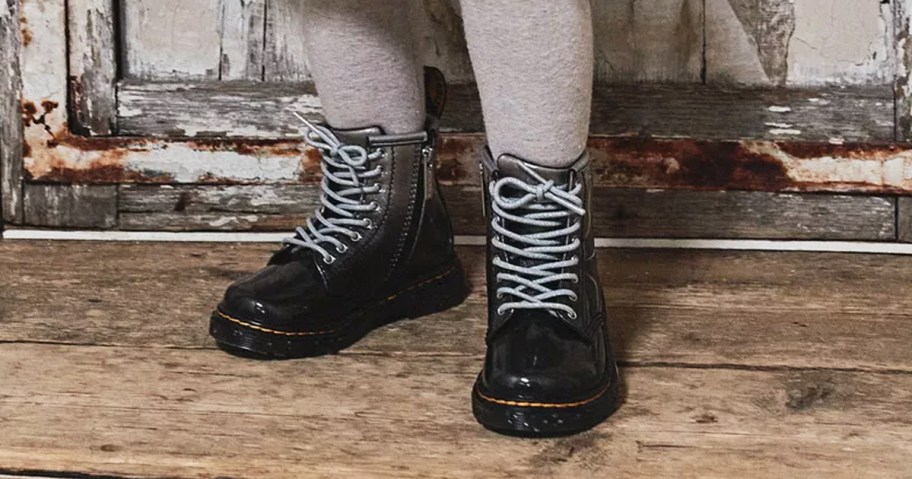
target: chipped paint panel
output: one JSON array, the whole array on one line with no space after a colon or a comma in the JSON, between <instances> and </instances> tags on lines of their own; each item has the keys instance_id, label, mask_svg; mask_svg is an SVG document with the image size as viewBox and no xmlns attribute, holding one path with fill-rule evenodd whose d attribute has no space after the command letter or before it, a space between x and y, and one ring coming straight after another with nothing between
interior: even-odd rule
<instances>
[{"instance_id":1,"label":"chipped paint panel","mask_svg":"<svg viewBox=\"0 0 912 479\"><path fill-rule=\"evenodd\" d=\"M599 181L608 185L650 187L678 187L702 189L739 189L773 191L802 191L912 193L912 149L891 145L878 146L859 144L847 144L753 141L712 142L689 140L658 140L601 138L590 141Z\"/></svg>"},{"instance_id":2,"label":"chipped paint panel","mask_svg":"<svg viewBox=\"0 0 912 479\"><path fill-rule=\"evenodd\" d=\"M128 81L120 83L118 91L118 115L121 134L136 136L175 137L218 137L267 138L300 137L301 123L292 115L292 111L299 112L309 118L318 119L322 117L322 107L312 84L237 82L197 82L155 83Z\"/></svg>"},{"instance_id":3,"label":"chipped paint panel","mask_svg":"<svg viewBox=\"0 0 912 479\"><path fill-rule=\"evenodd\" d=\"M262 80L264 71L264 29L266 13L266 0L219 0L220 26L220 80L236 80L240 79L257 80Z\"/></svg>"},{"instance_id":4,"label":"chipped paint panel","mask_svg":"<svg viewBox=\"0 0 912 479\"><path fill-rule=\"evenodd\" d=\"M124 73L127 78L158 79L218 79L220 58L219 5L217 1L162 0L129 0L122 3L123 32L125 60Z\"/></svg>"},{"instance_id":5,"label":"chipped paint panel","mask_svg":"<svg viewBox=\"0 0 912 479\"><path fill-rule=\"evenodd\" d=\"M893 12L891 3L872 0L771 0L759 2L751 0L706 0L706 69L708 82L786 85L826 85L887 84L892 81L894 67L892 23Z\"/></svg>"},{"instance_id":6,"label":"chipped paint panel","mask_svg":"<svg viewBox=\"0 0 912 479\"><path fill-rule=\"evenodd\" d=\"M112 183L135 182L172 183L259 183L282 182L314 182L318 180L318 167L313 155L317 152L304 150L299 143L274 140L159 141L135 138L104 138L88 139L71 135L65 131L44 137L38 146L31 146L25 159L25 170L29 179L50 182L79 183Z\"/></svg>"},{"instance_id":7,"label":"chipped paint panel","mask_svg":"<svg viewBox=\"0 0 912 479\"><path fill-rule=\"evenodd\" d=\"M795 0L795 30L789 43L788 62L790 84L834 84L889 83L893 80L893 64L892 5L888 2L848 0Z\"/></svg>"},{"instance_id":8,"label":"chipped paint panel","mask_svg":"<svg viewBox=\"0 0 912 479\"><path fill-rule=\"evenodd\" d=\"M644 138L593 137L590 142L597 185L617 187L677 188L694 189L740 189L770 191L811 191L912 193L912 149L894 145L877 145L756 141L736 141L660 140ZM141 139L89 139L61 135L43 142L43 146L30 148L25 167L31 179L50 182L104 183L117 182L161 183L287 183L316 182L319 177L319 157L317 151L302 148L299 143L276 140L220 140L168 141ZM440 141L440 180L450 184L477 184L477 161L484 146L484 137L478 134L449 134Z\"/></svg>"},{"instance_id":9,"label":"chipped paint panel","mask_svg":"<svg viewBox=\"0 0 912 479\"><path fill-rule=\"evenodd\" d=\"M114 0L68 0L68 26L67 30L69 57L69 99L72 105L71 127L74 131L83 135L110 135L116 132L116 91L117 71L115 45L116 14Z\"/></svg>"},{"instance_id":10,"label":"chipped paint panel","mask_svg":"<svg viewBox=\"0 0 912 479\"><path fill-rule=\"evenodd\" d=\"M0 214L3 220L15 223L21 222L23 216L22 203L22 180L21 175L23 146L21 117L19 111L21 84L19 54L22 37L22 27L19 21L19 5L17 1L0 1Z\"/></svg>"},{"instance_id":11,"label":"chipped paint panel","mask_svg":"<svg viewBox=\"0 0 912 479\"><path fill-rule=\"evenodd\" d=\"M703 0L623 0L619 1L600 1L592 3L596 49L596 77L598 81L620 83L648 81L673 82L701 82L704 37L703 32Z\"/></svg>"},{"instance_id":12,"label":"chipped paint panel","mask_svg":"<svg viewBox=\"0 0 912 479\"><path fill-rule=\"evenodd\" d=\"M303 15L306 15L304 2L297 0L271 0L266 10L264 66L263 71L265 81L286 81L295 82L306 81L310 79L310 71L306 54Z\"/></svg>"},{"instance_id":13,"label":"chipped paint panel","mask_svg":"<svg viewBox=\"0 0 912 479\"><path fill-rule=\"evenodd\" d=\"M912 141L912 0L894 0L894 40L895 74L894 86L895 96L895 140L900 141Z\"/></svg>"},{"instance_id":14,"label":"chipped paint panel","mask_svg":"<svg viewBox=\"0 0 912 479\"><path fill-rule=\"evenodd\" d=\"M30 179L50 182L255 183L316 181L318 171L316 154L293 141L236 139L190 140L167 140L135 138L91 139L70 134L67 123L66 48L64 36L58 33L65 30L64 0L22 0L31 35L22 56L26 159L25 166ZM787 143L772 141L699 141L683 139L615 138L596 136L591 143L601 186L665 187L704 189L730 188L764 190L883 192L912 193L912 168L909 150L900 146L816 143ZM484 139L479 134L451 135L444 139L441 157L443 177L453 184L474 184L477 180L476 163ZM774 105L794 111L770 112L776 119L764 116L759 126L769 128L764 122L789 123L804 131L794 120L797 106L788 104L763 103L762 111ZM678 121L694 121L690 116Z\"/></svg>"},{"instance_id":15,"label":"chipped paint panel","mask_svg":"<svg viewBox=\"0 0 912 479\"><path fill-rule=\"evenodd\" d=\"M788 129L801 131L800 139L807 141L827 140L836 132L848 141L888 142L894 138L892 102L893 92L890 86L848 87L837 89L731 87L694 85L614 85L596 84L594 94L590 131L596 135L639 135L661 137L690 137L708 139L778 139L782 136L768 131L767 122L791 124ZM149 83L121 82L119 100L121 134L133 136L180 137L299 137L300 125L290 112L299 111L312 118L320 118L322 112L312 84L270 84L265 86L254 82L183 82ZM478 132L483 130L481 107L476 88L471 85L451 85L448 92L449 102L440 127L446 132Z\"/></svg>"}]
</instances>

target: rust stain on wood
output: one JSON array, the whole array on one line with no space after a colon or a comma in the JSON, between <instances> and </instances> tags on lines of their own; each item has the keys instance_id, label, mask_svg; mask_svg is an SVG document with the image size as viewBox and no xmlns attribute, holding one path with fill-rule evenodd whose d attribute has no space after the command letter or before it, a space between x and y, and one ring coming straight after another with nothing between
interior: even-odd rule
<instances>
[{"instance_id":1,"label":"rust stain on wood","mask_svg":"<svg viewBox=\"0 0 912 479\"><path fill-rule=\"evenodd\" d=\"M779 190L787 188L791 183L786 168L779 159L754 152L739 142L716 142L689 140L658 141L638 138L618 138L614 139L593 139L590 144L596 160L594 172L599 183L619 184L630 183L650 183L711 189L731 187L762 190Z\"/></svg>"},{"instance_id":2,"label":"rust stain on wood","mask_svg":"<svg viewBox=\"0 0 912 479\"><path fill-rule=\"evenodd\" d=\"M28 131L23 144L25 157L29 159L24 176L30 180L66 183L166 183L181 182L172 172L145 168L137 168L127 164L130 159L147 154L175 150L174 168L179 169L181 154L226 152L255 159L301 158L304 166L302 176L310 179L317 176L314 170L319 171L318 164L300 142L276 139L202 139L167 141L153 138L131 137L89 137L72 133L65 121L55 128L49 118L60 106L58 102L43 99L37 104L32 101L22 101L22 118ZM234 178L223 178L213 174L206 174L195 178L196 182L227 184L239 182Z\"/></svg>"},{"instance_id":3,"label":"rust stain on wood","mask_svg":"<svg viewBox=\"0 0 912 479\"><path fill-rule=\"evenodd\" d=\"M22 43L23 46L26 47L30 45L33 37L26 18L24 16L20 16L19 19L20 28Z\"/></svg>"},{"instance_id":4,"label":"rust stain on wood","mask_svg":"<svg viewBox=\"0 0 912 479\"><path fill-rule=\"evenodd\" d=\"M660 139L637 137L592 137L589 143L593 158L594 180L599 186L616 187L670 188L700 190L737 189L767 191L819 191L912 194L912 180L906 171L912 171L912 148L901 145L780 142L762 140L718 141L686 139ZM227 138L177 140L131 137L85 137L74 134L64 125L54 132L45 118L60 107L55 102L45 101L38 104L23 102L23 117L32 130L26 137L27 172L33 180L73 183L198 183L221 184L288 182L311 183L320 178L320 155L297 140ZM477 134L447 134L439 142L438 173L442 182L452 184L478 184L477 163L484 148L484 137ZM189 174L183 170L187 154L197 161L208 162L207 153L228 156L256 166L252 172L235 173L231 168L209 172L208 168ZM284 159L291 159L295 168L275 167ZM262 176L263 170L274 176Z\"/></svg>"}]
</instances>

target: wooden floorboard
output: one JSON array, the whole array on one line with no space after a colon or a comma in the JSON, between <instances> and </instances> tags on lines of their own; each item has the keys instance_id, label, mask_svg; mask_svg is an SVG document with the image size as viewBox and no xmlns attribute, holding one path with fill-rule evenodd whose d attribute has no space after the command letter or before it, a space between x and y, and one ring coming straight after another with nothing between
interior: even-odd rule
<instances>
[{"instance_id":1,"label":"wooden floorboard","mask_svg":"<svg viewBox=\"0 0 912 479\"><path fill-rule=\"evenodd\" d=\"M586 434L555 440L521 440L502 438L475 425L468 394L483 357L484 310L482 249L467 247L460 250L474 290L467 303L448 312L383 328L344 354L305 360L264 362L234 358L214 348L206 333L207 314L227 283L264 263L270 245L2 241L0 253L0 477L135 477L139 478L288 477L568 477L909 477L912 453L912 300L906 292L912 279L912 258L902 256L666 250L601 250L600 259L616 348L622 363L624 406L609 422Z\"/></svg>"},{"instance_id":2,"label":"wooden floorboard","mask_svg":"<svg viewBox=\"0 0 912 479\"><path fill-rule=\"evenodd\" d=\"M146 477L326 477L341 476L410 477L621 477L629 475L695 477L764 473L771 477L808 472L839 478L874 472L895 476L906 473L912 448L912 376L820 371L782 372L665 368L624 368L626 402L617 416L591 433L562 440L521 440L502 438L477 426L471 416L468 394L481 360L473 357L337 356L305 361L263 362L231 358L218 351L201 351L46 345L9 345L0 350L0 371L4 386L0 402L4 433L0 439L0 463L9 467Z\"/></svg>"},{"instance_id":3,"label":"wooden floorboard","mask_svg":"<svg viewBox=\"0 0 912 479\"><path fill-rule=\"evenodd\" d=\"M671 250L609 250L601 250L600 261L616 350L623 362L856 369L911 372L912 300L907 288L912 282L912 257L844 254ZM51 242L7 242L0 243L0 262L6 272L0 276L0 340L145 347L214 348L207 334L208 315L228 283L264 265L272 245ZM483 355L484 315L482 248L464 247L459 250L474 289L466 305L423 320L399 323L374 334L351 350L359 353Z\"/></svg>"}]
</instances>

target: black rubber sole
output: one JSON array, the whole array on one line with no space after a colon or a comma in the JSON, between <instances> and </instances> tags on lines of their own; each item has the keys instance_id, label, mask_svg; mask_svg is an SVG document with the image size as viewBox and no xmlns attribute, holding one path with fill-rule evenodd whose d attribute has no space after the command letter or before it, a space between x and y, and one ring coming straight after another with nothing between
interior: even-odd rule
<instances>
[{"instance_id":1,"label":"black rubber sole","mask_svg":"<svg viewBox=\"0 0 912 479\"><path fill-rule=\"evenodd\" d=\"M492 397L480 391L477 381L472 393L473 414L481 425L488 429L501 434L520 437L556 437L572 435L591 429L610 417L619 408L619 380L617 367L613 366L610 380L605 387L591 397L571 403L541 403Z\"/></svg>"},{"instance_id":2,"label":"black rubber sole","mask_svg":"<svg viewBox=\"0 0 912 479\"><path fill-rule=\"evenodd\" d=\"M402 319L414 319L449 309L462 303L469 294L462 266L458 263L440 274L418 283L338 320L339 327L333 330L312 332L306 331L281 331L271 330L218 311L213 312L210 322L210 334L223 350L237 356L260 359L284 359L310 357L336 353L352 345L373 330Z\"/></svg>"}]
</instances>

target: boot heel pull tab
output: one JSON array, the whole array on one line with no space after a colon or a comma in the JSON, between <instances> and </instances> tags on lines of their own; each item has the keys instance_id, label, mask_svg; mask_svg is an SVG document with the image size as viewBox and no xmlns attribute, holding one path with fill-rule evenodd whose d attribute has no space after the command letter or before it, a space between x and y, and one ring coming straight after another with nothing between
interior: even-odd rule
<instances>
[{"instance_id":1,"label":"boot heel pull tab","mask_svg":"<svg viewBox=\"0 0 912 479\"><path fill-rule=\"evenodd\" d=\"M443 74L439 69L425 65L424 69L425 97L427 114L431 119L436 124L443 115L447 94L447 87L445 78Z\"/></svg>"}]
</instances>

